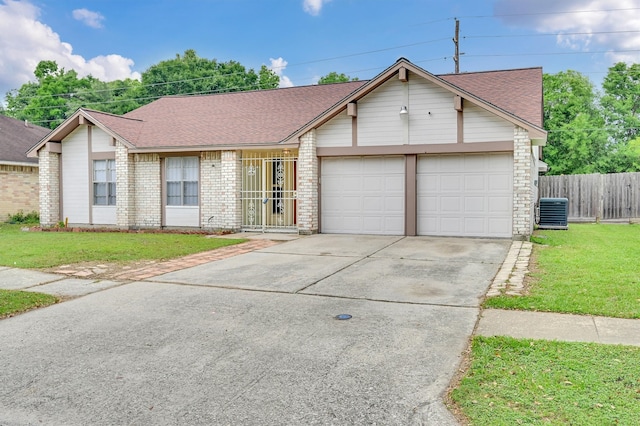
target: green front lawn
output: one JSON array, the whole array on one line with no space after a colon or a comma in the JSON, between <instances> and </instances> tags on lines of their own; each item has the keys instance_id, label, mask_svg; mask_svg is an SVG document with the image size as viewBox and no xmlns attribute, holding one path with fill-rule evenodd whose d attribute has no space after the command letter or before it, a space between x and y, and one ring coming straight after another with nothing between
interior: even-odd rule
<instances>
[{"instance_id":1,"label":"green front lawn","mask_svg":"<svg viewBox=\"0 0 640 426\"><path fill-rule=\"evenodd\" d=\"M207 238L203 235L99 232L24 232L20 230L21 226L0 223L0 266L6 266L22 268L48 268L66 264L85 262L131 262L141 260L164 260L244 242L242 239Z\"/></svg>"},{"instance_id":2,"label":"green front lawn","mask_svg":"<svg viewBox=\"0 0 640 426\"><path fill-rule=\"evenodd\" d=\"M504 337L475 337L472 346L472 359L469 371L458 387L451 392L451 398L464 413L470 425L516 425L520 424L579 425L636 425L640 416L640 348L623 346L516 339Z\"/></svg>"},{"instance_id":3,"label":"green front lawn","mask_svg":"<svg viewBox=\"0 0 640 426\"><path fill-rule=\"evenodd\" d=\"M6 290L0 289L0 318L4 317L36 308L50 305L56 303L59 299L54 296L45 294L22 291Z\"/></svg>"},{"instance_id":4,"label":"green front lawn","mask_svg":"<svg viewBox=\"0 0 640 426\"><path fill-rule=\"evenodd\" d=\"M533 237L535 266L532 275L530 294L523 296L500 296L487 299L484 306L490 308L532 310L594 315L627 318L640 318L640 225L588 224L571 224L568 231L537 231Z\"/></svg>"}]
</instances>

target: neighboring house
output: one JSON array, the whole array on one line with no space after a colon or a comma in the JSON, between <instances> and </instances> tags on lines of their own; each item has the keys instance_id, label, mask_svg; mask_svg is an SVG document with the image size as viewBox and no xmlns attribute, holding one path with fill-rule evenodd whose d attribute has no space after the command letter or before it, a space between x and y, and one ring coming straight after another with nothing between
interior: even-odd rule
<instances>
[{"instance_id":1,"label":"neighboring house","mask_svg":"<svg viewBox=\"0 0 640 426\"><path fill-rule=\"evenodd\" d=\"M27 157L27 151L42 139L51 130L5 116L0 114L0 222L5 221L9 216L21 211L27 213L39 210L39 186L38 159Z\"/></svg>"},{"instance_id":2,"label":"neighboring house","mask_svg":"<svg viewBox=\"0 0 640 426\"><path fill-rule=\"evenodd\" d=\"M196 96L165 97L120 117L81 108L29 152L40 160L41 193L40 208L43 226L67 219L71 225L133 228L188 227L225 230L277 230L304 233L334 233L525 238L533 229L540 147L546 143L546 133L542 127L542 70L538 68L435 76L402 58L372 80L259 91Z\"/></svg>"}]
</instances>

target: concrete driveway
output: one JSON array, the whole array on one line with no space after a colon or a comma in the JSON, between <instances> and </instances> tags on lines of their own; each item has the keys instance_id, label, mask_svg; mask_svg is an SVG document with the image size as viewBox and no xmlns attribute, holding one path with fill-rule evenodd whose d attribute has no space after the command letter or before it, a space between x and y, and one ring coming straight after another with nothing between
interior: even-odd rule
<instances>
[{"instance_id":1,"label":"concrete driveway","mask_svg":"<svg viewBox=\"0 0 640 426\"><path fill-rule=\"evenodd\" d=\"M234 424L278 425L285 424L456 424L440 400L455 372L477 319L479 301L506 255L510 241L503 240L315 235L235 257L159 276L152 281L131 283L0 321L0 383L0 425L46 424L176 424L195 425ZM348 320L334 319L339 313L353 316Z\"/></svg>"}]
</instances>

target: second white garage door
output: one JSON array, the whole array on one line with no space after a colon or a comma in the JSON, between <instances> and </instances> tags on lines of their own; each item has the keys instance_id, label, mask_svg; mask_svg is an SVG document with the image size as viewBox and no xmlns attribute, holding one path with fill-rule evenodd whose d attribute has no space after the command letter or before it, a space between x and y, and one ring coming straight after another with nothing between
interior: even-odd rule
<instances>
[{"instance_id":1,"label":"second white garage door","mask_svg":"<svg viewBox=\"0 0 640 426\"><path fill-rule=\"evenodd\" d=\"M404 157L344 157L342 158L322 158L321 166L321 233L375 234L404 235L404 183L405 177Z\"/></svg>"},{"instance_id":2,"label":"second white garage door","mask_svg":"<svg viewBox=\"0 0 640 426\"><path fill-rule=\"evenodd\" d=\"M511 153L497 153L495 154L478 154L423 156L418 158L417 173L417 234L422 235L496 237L512 237L513 158Z\"/></svg>"}]
</instances>

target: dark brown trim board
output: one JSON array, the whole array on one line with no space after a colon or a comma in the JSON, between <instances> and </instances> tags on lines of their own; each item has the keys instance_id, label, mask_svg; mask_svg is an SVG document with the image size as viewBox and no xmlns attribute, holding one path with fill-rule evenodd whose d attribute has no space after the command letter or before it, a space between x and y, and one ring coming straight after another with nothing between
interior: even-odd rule
<instances>
[{"instance_id":1,"label":"dark brown trim board","mask_svg":"<svg viewBox=\"0 0 640 426\"><path fill-rule=\"evenodd\" d=\"M513 152L513 141L501 141L499 142L456 143L446 144L395 145L383 146L332 147L317 147L317 157L344 156L392 155L427 154L449 154L503 152Z\"/></svg>"},{"instance_id":2,"label":"dark brown trim board","mask_svg":"<svg viewBox=\"0 0 640 426\"><path fill-rule=\"evenodd\" d=\"M417 235L417 185L416 181L417 165L417 154L410 154L405 156L405 236L413 236Z\"/></svg>"}]
</instances>

